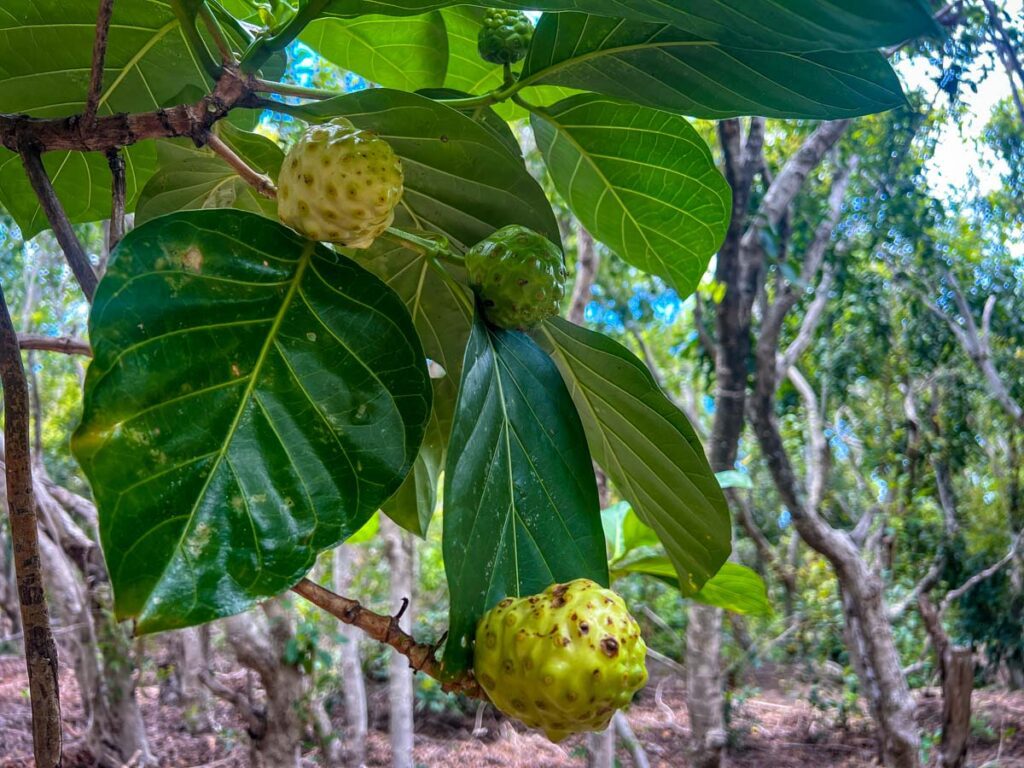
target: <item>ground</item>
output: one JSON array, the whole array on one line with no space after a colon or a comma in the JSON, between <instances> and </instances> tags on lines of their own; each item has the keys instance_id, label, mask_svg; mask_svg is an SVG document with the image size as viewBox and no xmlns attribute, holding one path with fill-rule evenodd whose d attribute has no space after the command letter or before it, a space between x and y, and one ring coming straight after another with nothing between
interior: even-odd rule
<instances>
[{"instance_id":1,"label":"ground","mask_svg":"<svg viewBox=\"0 0 1024 768\"><path fill-rule=\"evenodd\" d=\"M812 707L807 701L807 685L766 686L759 674L759 688L747 688L748 694L734 703L732 768L831 768L873 765L874 743L869 721L855 714L844 729L835 725L836 711ZM418 715L416 764L433 768L474 768L488 766L535 768L583 767L585 763L582 737L555 746L536 734L511 727L488 714L482 722L488 733L473 737L474 717L424 712ZM144 680L139 690L152 748L163 766L178 768L205 766L244 768L248 763L244 725L227 704L216 702L215 733L189 734L180 708L160 702L156 678ZM682 686L677 677L656 675L628 713L629 721L646 749L652 768L680 768L685 765L682 749L689 735ZM1024 768L1024 693L984 689L975 693L975 714L969 764L978 768ZM0 657L0 768L27 768L32 767L25 668L21 657ZM82 711L73 675L65 673L61 681L66 727L67 765L73 768L88 766L81 747ZM941 703L935 690L918 691L921 703L919 717L925 734L936 734L941 718ZM370 766L389 766L387 738L384 730L373 730L370 741ZM382 689L370 696L374 713L387 711ZM632 766L628 752L620 743L618 759L621 766ZM313 766L315 754L311 747L306 765ZM242 686L241 675L226 680ZM380 716L374 716L375 725L384 726Z\"/></svg>"}]
</instances>

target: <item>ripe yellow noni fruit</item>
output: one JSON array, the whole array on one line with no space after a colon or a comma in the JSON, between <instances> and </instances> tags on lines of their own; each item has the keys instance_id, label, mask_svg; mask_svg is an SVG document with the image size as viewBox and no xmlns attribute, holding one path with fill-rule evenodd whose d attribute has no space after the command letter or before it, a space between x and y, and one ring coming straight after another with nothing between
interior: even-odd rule
<instances>
[{"instance_id":1,"label":"ripe yellow noni fruit","mask_svg":"<svg viewBox=\"0 0 1024 768\"><path fill-rule=\"evenodd\" d=\"M648 679L645 664L646 647L638 626L619 595L585 578L554 585L535 596L503 599L479 621L475 639L474 674L497 709L543 731L555 743L576 732L605 730L616 710L627 706Z\"/></svg>"},{"instance_id":2,"label":"ripe yellow noni fruit","mask_svg":"<svg viewBox=\"0 0 1024 768\"><path fill-rule=\"evenodd\" d=\"M394 210L403 194L403 173L400 161L389 144L371 131L357 129L346 118L338 118L326 124L311 126L286 155L278 180L278 214L281 221L310 239L336 243L353 248L367 248L394 220Z\"/></svg>"}]
</instances>

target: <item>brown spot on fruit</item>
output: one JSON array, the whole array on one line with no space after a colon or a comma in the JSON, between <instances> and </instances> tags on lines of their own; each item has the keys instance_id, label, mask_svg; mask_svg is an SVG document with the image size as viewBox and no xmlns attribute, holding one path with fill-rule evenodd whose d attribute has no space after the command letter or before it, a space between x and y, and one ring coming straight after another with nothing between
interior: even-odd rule
<instances>
[{"instance_id":1,"label":"brown spot on fruit","mask_svg":"<svg viewBox=\"0 0 1024 768\"><path fill-rule=\"evenodd\" d=\"M584 621L579 623L579 628L580 634L586 636L589 632L590 628L587 622Z\"/></svg>"},{"instance_id":2,"label":"brown spot on fruit","mask_svg":"<svg viewBox=\"0 0 1024 768\"><path fill-rule=\"evenodd\" d=\"M601 649L604 654L610 658L615 658L619 652L619 643L614 637L606 636L600 641Z\"/></svg>"}]
</instances>

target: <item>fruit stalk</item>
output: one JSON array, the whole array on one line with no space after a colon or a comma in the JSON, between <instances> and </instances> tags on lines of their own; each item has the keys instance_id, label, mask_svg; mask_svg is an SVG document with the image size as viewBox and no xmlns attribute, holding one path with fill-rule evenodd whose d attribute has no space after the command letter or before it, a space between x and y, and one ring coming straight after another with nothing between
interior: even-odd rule
<instances>
[{"instance_id":1,"label":"fruit stalk","mask_svg":"<svg viewBox=\"0 0 1024 768\"><path fill-rule=\"evenodd\" d=\"M408 658L412 668L439 681L443 690L450 693L457 693L472 698L487 700L488 698L470 672L451 679L443 679L440 663L434 658L439 644L433 645L416 642L413 637L400 628L398 621L401 612L396 616L385 616L369 610L356 601L337 594L307 579L302 579L292 590L341 621L356 627L366 633L370 638L387 645Z\"/></svg>"}]
</instances>

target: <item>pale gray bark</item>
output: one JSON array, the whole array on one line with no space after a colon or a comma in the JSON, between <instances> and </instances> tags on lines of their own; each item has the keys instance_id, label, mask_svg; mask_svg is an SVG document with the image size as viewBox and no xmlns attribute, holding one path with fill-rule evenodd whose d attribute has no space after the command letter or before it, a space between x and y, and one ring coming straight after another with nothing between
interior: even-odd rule
<instances>
[{"instance_id":1,"label":"pale gray bark","mask_svg":"<svg viewBox=\"0 0 1024 768\"><path fill-rule=\"evenodd\" d=\"M635 768L650 768L650 764L646 753L642 745L632 729L626 716L622 711L617 711L613 717L613 725L618 736L629 751Z\"/></svg>"},{"instance_id":2,"label":"pale gray bark","mask_svg":"<svg viewBox=\"0 0 1024 768\"><path fill-rule=\"evenodd\" d=\"M615 756L616 737L614 725L610 724L608 728L601 732L588 733L586 738L588 756L587 763L588 768L615 768L616 761Z\"/></svg>"},{"instance_id":3,"label":"pale gray bark","mask_svg":"<svg viewBox=\"0 0 1024 768\"><path fill-rule=\"evenodd\" d=\"M687 704L694 741L693 768L713 768L721 764L727 742L724 717L723 684L720 651L722 624L722 610L694 603L689 606L689 621L686 638L687 642L686 668L687 674Z\"/></svg>"},{"instance_id":4,"label":"pale gray bark","mask_svg":"<svg viewBox=\"0 0 1024 768\"><path fill-rule=\"evenodd\" d=\"M301 743L304 730L299 704L305 696L304 674L298 667L283 662L286 647L293 634L290 615L279 598L262 604L262 617L256 612L231 617L224 622L226 637L239 662L257 673L265 693L265 701L261 706L248 697L226 688L210 677L203 678L214 692L233 703L248 722L251 741L250 764L255 768L299 768Z\"/></svg>"},{"instance_id":5,"label":"pale gray bark","mask_svg":"<svg viewBox=\"0 0 1024 768\"><path fill-rule=\"evenodd\" d=\"M568 319L575 324L582 324L584 319L586 307L591 298L591 292L598 268L600 257L596 250L593 238L581 225L578 229L578 254L575 280L571 297Z\"/></svg>"},{"instance_id":6,"label":"pale gray bark","mask_svg":"<svg viewBox=\"0 0 1024 768\"><path fill-rule=\"evenodd\" d=\"M346 721L348 728L346 743L349 764L355 768L362 768L366 762L366 743L368 727L368 711L365 681L362 668L360 646L361 632L351 625L342 624L339 629L342 639L340 653ZM342 545L333 552L333 589L338 594L345 595L349 593L353 575L353 564L354 546Z\"/></svg>"},{"instance_id":7,"label":"pale gray bark","mask_svg":"<svg viewBox=\"0 0 1024 768\"><path fill-rule=\"evenodd\" d=\"M414 699L413 672L406 657L392 650L389 673L389 705L390 709L389 732L392 754L392 764L394 768L414 768ZM411 630L411 605L414 577L414 553L412 536L385 516L381 516L381 531L385 539L390 577L390 597L392 606L402 605L405 600L409 601L399 623L406 632Z\"/></svg>"}]
</instances>

